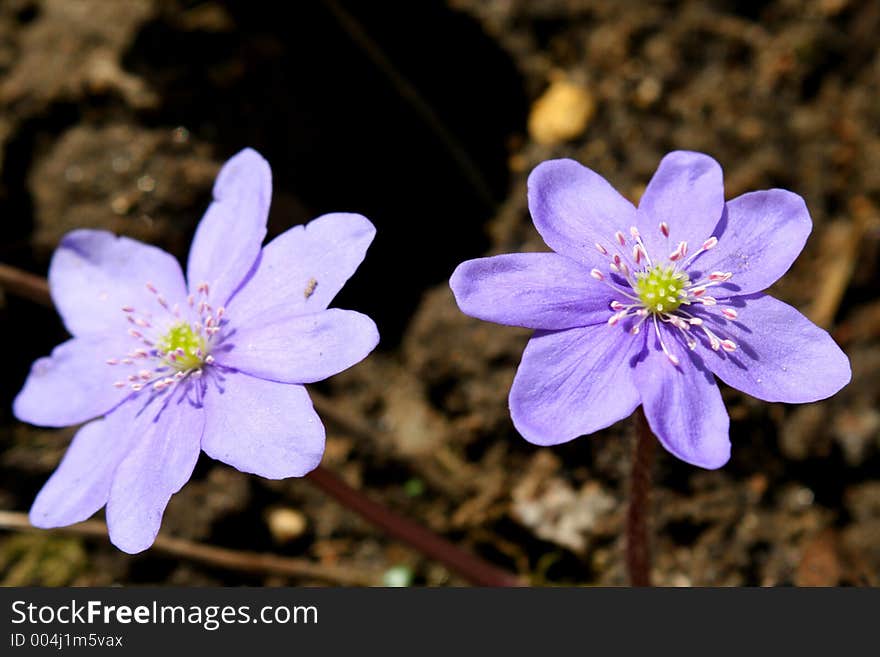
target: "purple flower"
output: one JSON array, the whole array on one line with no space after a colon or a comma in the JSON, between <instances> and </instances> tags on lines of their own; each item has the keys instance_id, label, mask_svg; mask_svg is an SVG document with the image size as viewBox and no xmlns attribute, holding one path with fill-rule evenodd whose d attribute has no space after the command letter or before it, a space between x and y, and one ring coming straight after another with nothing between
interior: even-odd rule
<instances>
[{"instance_id":1,"label":"purple flower","mask_svg":"<svg viewBox=\"0 0 880 657\"><path fill-rule=\"evenodd\" d=\"M796 403L811 402L831 396L851 380L849 361L830 336L790 306L762 293L788 269L804 246L812 225L803 198L780 188L748 193L725 203L721 168L714 159L699 153L679 151L665 156L636 208L598 174L572 160L550 160L538 166L528 179L529 207L537 230L555 253L508 254L463 262L449 281L462 312L482 320L536 329L526 348L508 398L514 425L527 440L538 445L558 444L612 425L642 405L650 426L666 449L682 460L706 468L718 468L730 459L729 421L715 377L761 400Z\"/></svg>"},{"instance_id":2,"label":"purple flower","mask_svg":"<svg viewBox=\"0 0 880 657\"><path fill-rule=\"evenodd\" d=\"M228 161L216 179L213 201L197 229L189 257L187 281L176 259L158 248L103 231L77 230L65 236L53 257L48 278L53 299L72 338L55 348L51 356L37 360L13 405L17 418L37 425L59 427L93 420L79 430L59 467L39 493L30 512L31 523L44 529L83 521L105 505L111 542L128 553L140 552L154 543L168 499L188 481L201 451L240 470L274 479L304 475L319 465L324 448L325 431L303 385L324 379L363 360L379 342L374 322L360 312L326 308L363 259L376 231L367 219L357 214L329 214L287 231L262 248L272 188L270 167L258 153L247 148Z\"/></svg>"}]
</instances>

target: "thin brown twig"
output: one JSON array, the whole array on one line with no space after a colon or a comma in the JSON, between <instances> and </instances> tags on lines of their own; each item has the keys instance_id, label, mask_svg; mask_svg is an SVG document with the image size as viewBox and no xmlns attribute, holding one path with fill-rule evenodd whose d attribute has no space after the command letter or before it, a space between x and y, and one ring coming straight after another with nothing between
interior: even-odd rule
<instances>
[{"instance_id":1,"label":"thin brown twig","mask_svg":"<svg viewBox=\"0 0 880 657\"><path fill-rule=\"evenodd\" d=\"M441 562L473 583L481 586L504 587L522 586L524 583L514 575L500 569L478 557L462 550L445 539L420 525L398 515L351 487L331 472L320 466L307 475L307 479L348 508L356 512L394 537L415 547L424 555Z\"/></svg>"},{"instance_id":2,"label":"thin brown twig","mask_svg":"<svg viewBox=\"0 0 880 657\"><path fill-rule=\"evenodd\" d=\"M643 411L640 407L635 414L636 436L632 464L630 487L630 498L626 526L626 562L631 585L642 587L651 585L650 567L651 569L650 543L647 518L650 501L651 475L654 460L655 440Z\"/></svg>"},{"instance_id":3,"label":"thin brown twig","mask_svg":"<svg viewBox=\"0 0 880 657\"><path fill-rule=\"evenodd\" d=\"M278 556L273 554L226 549L159 534L152 547L156 551L220 568L253 574L280 575L297 578L315 579L347 586L375 586L381 582L381 574L369 573L347 567L320 565L305 559ZM77 524L51 530L56 533L98 539L106 541L108 533L106 524L97 520L88 520ZM0 529L23 531L39 531L30 524L26 513L0 511Z\"/></svg>"},{"instance_id":4,"label":"thin brown twig","mask_svg":"<svg viewBox=\"0 0 880 657\"><path fill-rule=\"evenodd\" d=\"M331 472L319 466L306 479L333 497L341 504L360 514L367 520L392 536L407 543L426 556L442 563L474 584L484 586L522 586L523 582L519 578L464 550L420 525L399 515L348 485ZM52 305L46 280L15 268L0 264L0 286L11 292ZM376 439L367 423L336 408L330 399L312 391L312 396L319 411L342 429L356 437ZM271 559L273 555L256 555L263 559ZM179 540L163 536L164 542ZM98 523L102 531L107 532L102 522Z\"/></svg>"},{"instance_id":5,"label":"thin brown twig","mask_svg":"<svg viewBox=\"0 0 880 657\"><path fill-rule=\"evenodd\" d=\"M5 289L29 300L48 307L53 307L48 285L46 279L7 265L0 263L0 287Z\"/></svg>"}]
</instances>

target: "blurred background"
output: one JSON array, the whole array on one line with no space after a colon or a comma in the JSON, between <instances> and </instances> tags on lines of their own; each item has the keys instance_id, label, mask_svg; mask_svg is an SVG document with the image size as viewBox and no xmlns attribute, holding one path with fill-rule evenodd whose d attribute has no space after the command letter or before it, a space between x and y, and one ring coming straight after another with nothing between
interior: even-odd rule
<instances>
[{"instance_id":1,"label":"blurred background","mask_svg":"<svg viewBox=\"0 0 880 657\"><path fill-rule=\"evenodd\" d=\"M61 235L77 226L107 229L156 244L183 258L221 162L246 145L260 150L274 168L270 236L327 211L361 211L378 226L378 235L365 263L333 304L369 313L383 333L378 353L317 388L370 430L357 437L329 423L325 466L381 502L534 584L624 585L622 534L633 431L627 422L551 450L532 447L514 431L507 412L507 393L529 332L475 321L458 312L446 282L458 262L489 253L544 249L526 209L526 175L544 158L573 157L599 172L635 202L663 154L678 147L708 152L724 166L728 198L756 188L783 187L805 196L815 231L793 270L771 291L831 331L853 361L853 383L829 401L803 406L769 405L723 387L732 422L733 458L720 472L700 471L658 450L652 511L655 582L666 585L879 585L880 581L880 312L878 261L880 242L880 4L872 0L813 0L634 2L616 0L222 1L148 0L0 0L0 261L42 275ZM192 481L170 501L162 533L201 544L293 556L353 574L384 573L386 582L437 586L463 583L444 567L389 538L303 480L271 481L245 475L202 456ZM326 583L326 579L248 573L152 550L132 558L98 537L0 529L0 584L264 585ZM10 405L32 362L66 337L54 311L0 292L0 510L24 512L61 458L74 430L45 430L17 423Z\"/></svg>"}]
</instances>

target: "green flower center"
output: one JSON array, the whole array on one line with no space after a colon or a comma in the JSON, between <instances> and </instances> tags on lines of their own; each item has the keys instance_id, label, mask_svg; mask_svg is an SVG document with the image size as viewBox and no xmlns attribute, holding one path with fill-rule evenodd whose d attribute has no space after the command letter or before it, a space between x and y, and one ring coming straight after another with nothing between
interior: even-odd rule
<instances>
[{"instance_id":1,"label":"green flower center","mask_svg":"<svg viewBox=\"0 0 880 657\"><path fill-rule=\"evenodd\" d=\"M206 343L201 334L197 334L188 323L182 322L173 326L157 343L157 349L164 354L164 360L177 371L186 371L201 367L207 354Z\"/></svg>"},{"instance_id":2,"label":"green flower center","mask_svg":"<svg viewBox=\"0 0 880 657\"><path fill-rule=\"evenodd\" d=\"M682 290L689 285L689 278L687 274L681 271L676 271L672 265L658 266L636 274L635 292L646 309L654 313L669 313L679 308L683 301Z\"/></svg>"}]
</instances>

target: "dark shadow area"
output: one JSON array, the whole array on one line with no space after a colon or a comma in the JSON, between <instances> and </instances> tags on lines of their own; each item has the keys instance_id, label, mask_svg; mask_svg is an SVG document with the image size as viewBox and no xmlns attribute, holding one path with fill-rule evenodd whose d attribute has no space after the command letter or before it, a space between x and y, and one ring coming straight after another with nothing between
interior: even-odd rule
<instances>
[{"instance_id":1,"label":"dark shadow area","mask_svg":"<svg viewBox=\"0 0 880 657\"><path fill-rule=\"evenodd\" d=\"M394 347L425 288L445 280L460 260L489 246L482 227L507 189L507 139L524 121L526 105L520 80L511 62L471 19L448 9L441 1L410 3L347 3L343 5L396 70L422 97L481 174L492 199L481 193L458 164L444 140L382 68L376 64L322 1L261 4L232 0L226 5L237 29L233 32L185 31L171 14L157 18L139 33L124 65L149 81L162 95L160 108L142 119L153 125L185 125L196 137L214 143L219 157L229 156L244 146L256 147L272 163L275 189L271 229L274 233L328 211L355 211L366 215L377 225L378 235L366 261L333 305L355 308L371 315L382 329L382 348Z\"/></svg>"}]
</instances>

